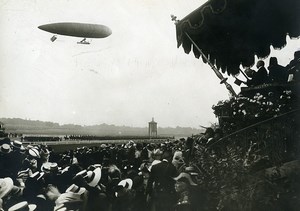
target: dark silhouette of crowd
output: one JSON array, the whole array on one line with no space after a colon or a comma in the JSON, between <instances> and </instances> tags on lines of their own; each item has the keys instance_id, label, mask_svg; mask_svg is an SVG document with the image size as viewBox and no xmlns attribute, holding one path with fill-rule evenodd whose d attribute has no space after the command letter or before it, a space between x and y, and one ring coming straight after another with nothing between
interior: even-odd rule
<instances>
[{"instance_id":1,"label":"dark silhouette of crowd","mask_svg":"<svg viewBox=\"0 0 300 211\"><path fill-rule=\"evenodd\" d=\"M56 153L49 147L45 145L24 145L21 141L5 138L0 141L0 208L5 211L21 210L52 211L74 210L83 211L139 211L143 210L156 211L172 210L179 211L192 211L209 210L203 200L205 191L201 189L198 176L200 172L195 166L189 166L190 158L193 154L195 141L191 138L172 141L167 140L161 143L144 143L129 141L125 144L102 144L96 147L79 147L75 150L70 150L63 153Z\"/></svg>"},{"instance_id":2,"label":"dark silhouette of crowd","mask_svg":"<svg viewBox=\"0 0 300 211\"><path fill-rule=\"evenodd\" d=\"M256 66L257 70L256 71L252 69L248 68L245 71L245 75L247 76L247 80L246 82L240 81L242 80L237 79L237 84L243 83L250 87L266 84L282 84L290 82L299 82L300 80L299 71L300 73L300 50L297 50L294 54L294 58L291 60L289 64L285 66L285 67L279 64L278 65L278 61L276 57L270 57L269 62L269 64L267 68L265 66L265 62L261 60L257 61Z\"/></svg>"}]
</instances>

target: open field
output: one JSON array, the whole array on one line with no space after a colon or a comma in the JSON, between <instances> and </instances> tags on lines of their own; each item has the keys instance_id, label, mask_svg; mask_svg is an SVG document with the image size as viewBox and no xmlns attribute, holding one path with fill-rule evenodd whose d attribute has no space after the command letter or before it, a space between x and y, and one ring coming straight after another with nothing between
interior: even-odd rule
<instances>
[{"instance_id":1,"label":"open field","mask_svg":"<svg viewBox=\"0 0 300 211\"><path fill-rule=\"evenodd\" d=\"M72 140L68 141L62 141L42 142L23 142L24 145L28 145L29 144L33 145L38 144L44 144L50 147L56 152L64 152L70 150L76 149L76 148L85 146L88 147L98 147L102 144L104 143L106 144L110 143L111 144L124 144L129 142L131 140L107 140L95 141L97 140L89 141L83 141ZM142 139L138 140L134 140L135 143L139 142L142 143L161 143L166 141L167 140L173 141L175 139Z\"/></svg>"}]
</instances>

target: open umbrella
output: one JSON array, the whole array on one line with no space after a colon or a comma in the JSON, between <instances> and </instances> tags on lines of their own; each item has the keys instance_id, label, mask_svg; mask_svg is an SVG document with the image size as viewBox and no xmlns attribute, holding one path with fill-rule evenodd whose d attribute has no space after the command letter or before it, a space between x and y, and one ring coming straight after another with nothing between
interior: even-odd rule
<instances>
[{"instance_id":1,"label":"open umbrella","mask_svg":"<svg viewBox=\"0 0 300 211\"><path fill-rule=\"evenodd\" d=\"M182 45L186 53L190 53L191 49L197 59L201 56L204 61L214 66L219 70L230 75L238 74L240 65L245 67L249 67L253 65L255 61L255 55L259 58L266 58L270 53L270 45L279 50L286 45L286 36L297 39L300 35L300 0L210 0L178 22L176 20L176 30L178 47Z\"/></svg>"}]
</instances>

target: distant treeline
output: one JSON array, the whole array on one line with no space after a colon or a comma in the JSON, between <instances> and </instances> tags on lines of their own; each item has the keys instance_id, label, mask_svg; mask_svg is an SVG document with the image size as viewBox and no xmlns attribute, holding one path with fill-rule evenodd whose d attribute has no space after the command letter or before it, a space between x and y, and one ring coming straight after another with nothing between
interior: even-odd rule
<instances>
[{"instance_id":1,"label":"distant treeline","mask_svg":"<svg viewBox=\"0 0 300 211\"><path fill-rule=\"evenodd\" d=\"M85 126L70 124L60 125L57 123L49 122L45 122L37 120L26 120L18 118L0 118L0 121L3 123L7 133L24 134L37 134L53 135L71 135L69 134L78 135L106 136L147 136L148 132L147 123L145 123L146 127L138 127L120 126L104 124L89 126ZM158 136L182 136L184 137L189 136L203 132L203 129L197 129L189 127L180 127L172 128L170 127L164 128L158 127Z\"/></svg>"}]
</instances>

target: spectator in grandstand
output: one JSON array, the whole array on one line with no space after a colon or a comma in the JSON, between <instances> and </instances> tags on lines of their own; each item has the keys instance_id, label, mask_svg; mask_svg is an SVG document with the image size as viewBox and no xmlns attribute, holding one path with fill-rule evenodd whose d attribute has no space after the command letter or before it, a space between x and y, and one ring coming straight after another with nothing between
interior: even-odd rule
<instances>
[{"instance_id":1,"label":"spectator in grandstand","mask_svg":"<svg viewBox=\"0 0 300 211\"><path fill-rule=\"evenodd\" d=\"M300 50L298 50L294 53L294 57L286 67L288 72L289 72L289 76L288 81L299 81L300 79Z\"/></svg>"},{"instance_id":2,"label":"spectator in grandstand","mask_svg":"<svg viewBox=\"0 0 300 211\"><path fill-rule=\"evenodd\" d=\"M265 84L269 82L268 73L265 67L265 65L264 61L260 60L259 60L256 65L257 69L256 73L255 71L250 75L252 75L251 79L247 81L247 85L250 86L255 86Z\"/></svg>"},{"instance_id":3,"label":"spectator in grandstand","mask_svg":"<svg viewBox=\"0 0 300 211\"><path fill-rule=\"evenodd\" d=\"M200 143L204 145L208 143L212 140L214 135L214 131L213 128L209 127L207 128L206 128L205 132L200 134L204 135L200 138Z\"/></svg>"},{"instance_id":4,"label":"spectator in grandstand","mask_svg":"<svg viewBox=\"0 0 300 211\"><path fill-rule=\"evenodd\" d=\"M268 65L269 75L269 79L274 83L286 83L288 78L288 73L284 67L278 64L277 58L275 57L271 57L269 61L269 67Z\"/></svg>"}]
</instances>

